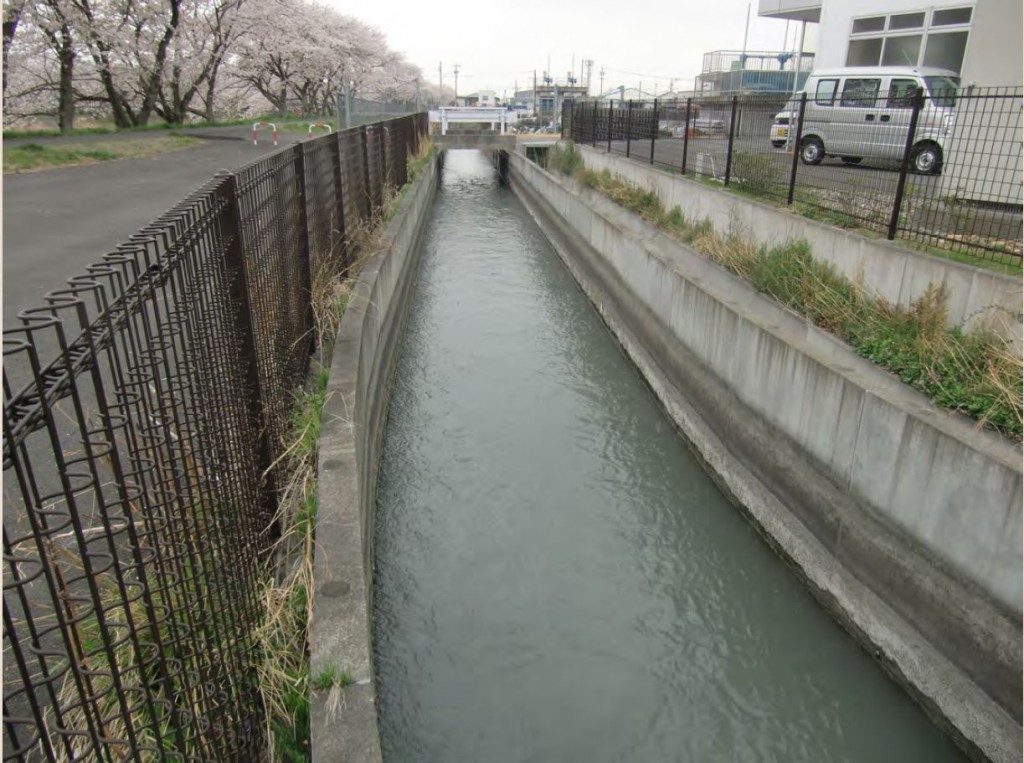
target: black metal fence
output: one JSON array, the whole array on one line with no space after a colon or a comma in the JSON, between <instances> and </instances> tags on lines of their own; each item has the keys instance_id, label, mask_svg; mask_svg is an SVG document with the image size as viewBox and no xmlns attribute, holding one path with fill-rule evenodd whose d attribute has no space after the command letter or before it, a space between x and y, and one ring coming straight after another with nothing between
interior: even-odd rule
<instances>
[{"instance_id":1,"label":"black metal fence","mask_svg":"<svg viewBox=\"0 0 1024 763\"><path fill-rule=\"evenodd\" d=\"M667 102L588 101L567 105L563 117L563 135L576 141L784 204L797 206L805 215L847 228L860 229L929 247L1020 267L1022 252L1022 88L970 88L927 95L918 90L898 89L885 94L846 92L841 93L802 95L795 100L769 95L696 98Z\"/></svg>"},{"instance_id":2,"label":"black metal fence","mask_svg":"<svg viewBox=\"0 0 1024 763\"><path fill-rule=\"evenodd\" d=\"M20 317L20 326L4 330L4 696L4 760L259 760L265 749L265 722L253 669L259 658L255 632L262 619L261 588L268 579L276 509L275 468L285 451L284 433L293 394L304 377L314 339L309 284L318 267L344 268L355 258L354 231L378 210L387 188L405 184L407 161L428 131L425 113L331 134L296 145L212 181Z\"/></svg>"}]
</instances>

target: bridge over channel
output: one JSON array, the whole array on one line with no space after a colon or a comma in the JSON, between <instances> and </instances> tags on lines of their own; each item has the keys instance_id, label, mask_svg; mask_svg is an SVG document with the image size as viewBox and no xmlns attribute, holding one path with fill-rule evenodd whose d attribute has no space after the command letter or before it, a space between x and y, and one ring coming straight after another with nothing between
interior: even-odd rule
<instances>
[{"instance_id":1,"label":"bridge over channel","mask_svg":"<svg viewBox=\"0 0 1024 763\"><path fill-rule=\"evenodd\" d=\"M476 149L484 151L507 150L514 150L516 145L516 137L507 133L508 124L515 121L516 116L505 108L497 107L441 107L430 112L431 130L434 134L433 140L439 149ZM458 127L453 130L448 130L453 125Z\"/></svg>"}]
</instances>

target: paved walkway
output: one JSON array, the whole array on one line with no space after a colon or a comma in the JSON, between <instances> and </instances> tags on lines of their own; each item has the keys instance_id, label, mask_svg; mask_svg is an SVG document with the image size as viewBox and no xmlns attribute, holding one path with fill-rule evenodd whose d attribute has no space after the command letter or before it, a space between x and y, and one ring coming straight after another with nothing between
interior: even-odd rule
<instances>
[{"instance_id":1,"label":"paved walkway","mask_svg":"<svg viewBox=\"0 0 1024 763\"><path fill-rule=\"evenodd\" d=\"M211 138L194 148L157 156L7 175L3 179L3 324L12 326L18 311L38 304L45 293L62 286L66 280L167 210L221 169L234 169L277 150L271 144L251 145L251 129L241 126L203 130L187 131L190 136ZM57 141L116 140L160 136L160 131L49 139ZM305 138L301 133L279 133L279 148Z\"/></svg>"}]
</instances>

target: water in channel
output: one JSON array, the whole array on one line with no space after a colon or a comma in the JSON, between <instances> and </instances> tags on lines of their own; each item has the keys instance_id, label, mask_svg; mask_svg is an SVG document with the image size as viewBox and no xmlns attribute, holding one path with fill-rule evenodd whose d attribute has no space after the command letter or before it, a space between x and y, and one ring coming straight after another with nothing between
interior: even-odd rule
<instances>
[{"instance_id":1,"label":"water in channel","mask_svg":"<svg viewBox=\"0 0 1024 763\"><path fill-rule=\"evenodd\" d=\"M961 759L950 741L817 604L701 469L613 338L511 191L501 186L485 154L450 151L428 227L388 417L379 485L376 528L375 657L382 744L387 763L543 761L940 761Z\"/></svg>"}]
</instances>

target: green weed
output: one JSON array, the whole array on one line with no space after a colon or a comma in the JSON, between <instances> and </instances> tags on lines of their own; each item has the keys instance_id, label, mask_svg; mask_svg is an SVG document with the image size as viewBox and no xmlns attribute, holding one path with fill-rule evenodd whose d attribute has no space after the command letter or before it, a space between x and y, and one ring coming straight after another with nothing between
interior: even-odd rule
<instances>
[{"instance_id":1,"label":"green weed","mask_svg":"<svg viewBox=\"0 0 1024 763\"><path fill-rule=\"evenodd\" d=\"M678 206L667 211L655 193L605 173L584 169L576 171L586 185L596 189L749 282L760 291L801 314L816 325L844 339L856 353L897 375L901 380L929 396L936 405L961 412L988 427L1019 440L1022 435L1022 367L1007 341L981 330L968 334L956 328L947 328L947 294L943 288L932 286L916 301L906 309L873 297L827 264L815 260L806 241L800 240L773 247L759 246L742 236L718 234L710 220L689 220Z\"/></svg>"}]
</instances>

